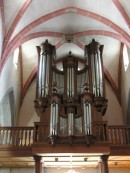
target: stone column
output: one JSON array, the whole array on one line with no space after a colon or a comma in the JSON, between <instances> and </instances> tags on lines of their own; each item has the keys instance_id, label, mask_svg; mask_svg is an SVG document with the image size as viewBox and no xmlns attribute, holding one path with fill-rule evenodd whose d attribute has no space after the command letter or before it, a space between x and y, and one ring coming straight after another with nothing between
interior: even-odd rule
<instances>
[{"instance_id":1,"label":"stone column","mask_svg":"<svg viewBox=\"0 0 130 173\"><path fill-rule=\"evenodd\" d=\"M101 173L109 173L108 162L108 157L110 156L106 155L102 155L100 159L101 159L101 163L100 161L101 167Z\"/></svg>"},{"instance_id":2,"label":"stone column","mask_svg":"<svg viewBox=\"0 0 130 173\"><path fill-rule=\"evenodd\" d=\"M41 164L42 157L37 155L34 155L33 157L35 161L35 173L42 173L42 162Z\"/></svg>"}]
</instances>

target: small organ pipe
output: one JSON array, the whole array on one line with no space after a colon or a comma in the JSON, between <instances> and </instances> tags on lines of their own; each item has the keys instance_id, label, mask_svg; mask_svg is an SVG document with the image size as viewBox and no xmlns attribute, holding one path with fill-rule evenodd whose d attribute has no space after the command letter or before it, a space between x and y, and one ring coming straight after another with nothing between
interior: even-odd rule
<instances>
[{"instance_id":1,"label":"small organ pipe","mask_svg":"<svg viewBox=\"0 0 130 173\"><path fill-rule=\"evenodd\" d=\"M100 76L100 84L101 96L103 96L103 89L102 86L103 88L103 83L102 70L101 57L99 55L99 64Z\"/></svg>"},{"instance_id":2,"label":"small organ pipe","mask_svg":"<svg viewBox=\"0 0 130 173\"><path fill-rule=\"evenodd\" d=\"M85 135L91 134L91 104L86 102L83 103L84 111L84 123Z\"/></svg>"},{"instance_id":3,"label":"small organ pipe","mask_svg":"<svg viewBox=\"0 0 130 173\"><path fill-rule=\"evenodd\" d=\"M86 103L84 101L83 105L84 109L84 123L85 135L87 134L87 125L86 112Z\"/></svg>"},{"instance_id":4,"label":"small organ pipe","mask_svg":"<svg viewBox=\"0 0 130 173\"><path fill-rule=\"evenodd\" d=\"M98 57L96 52L95 59L95 66L96 70L95 68L96 72L96 80L97 82L96 87L97 93L96 91L98 97L99 95L99 91L100 87L99 89L100 85L100 79L99 66Z\"/></svg>"},{"instance_id":5,"label":"small organ pipe","mask_svg":"<svg viewBox=\"0 0 130 173\"><path fill-rule=\"evenodd\" d=\"M94 62L94 55L92 55L91 58L92 72L92 78L93 90L93 94L97 93L95 91L96 80L95 82L95 75Z\"/></svg>"},{"instance_id":6,"label":"small organ pipe","mask_svg":"<svg viewBox=\"0 0 130 173\"><path fill-rule=\"evenodd\" d=\"M51 108L50 121L50 135L54 134L52 133L53 131L53 104L51 104Z\"/></svg>"},{"instance_id":7,"label":"small organ pipe","mask_svg":"<svg viewBox=\"0 0 130 173\"><path fill-rule=\"evenodd\" d=\"M73 113L68 113L68 129L69 135L73 135L73 124L74 126L73 122L74 124L73 119Z\"/></svg>"},{"instance_id":8,"label":"small organ pipe","mask_svg":"<svg viewBox=\"0 0 130 173\"><path fill-rule=\"evenodd\" d=\"M40 58L39 67L39 77L38 90L38 96L41 97L42 95L42 78L41 80L42 76L42 57Z\"/></svg>"},{"instance_id":9,"label":"small organ pipe","mask_svg":"<svg viewBox=\"0 0 130 173\"><path fill-rule=\"evenodd\" d=\"M87 134L89 134L89 110L88 103L86 103L86 111L87 123Z\"/></svg>"},{"instance_id":10,"label":"small organ pipe","mask_svg":"<svg viewBox=\"0 0 130 173\"><path fill-rule=\"evenodd\" d=\"M43 89L42 90L42 97L46 97L45 93L46 79L46 53L44 51L43 58L43 74L42 72L43 76L42 82L43 80L42 85Z\"/></svg>"},{"instance_id":11,"label":"small organ pipe","mask_svg":"<svg viewBox=\"0 0 130 173\"><path fill-rule=\"evenodd\" d=\"M74 68L72 66L72 97L74 97Z\"/></svg>"},{"instance_id":12,"label":"small organ pipe","mask_svg":"<svg viewBox=\"0 0 130 173\"><path fill-rule=\"evenodd\" d=\"M92 132L91 129L92 131L91 126L92 122L91 117L92 119L91 110L91 104L89 102L88 106L89 108L89 130L90 132L88 133L92 134Z\"/></svg>"},{"instance_id":13,"label":"small organ pipe","mask_svg":"<svg viewBox=\"0 0 130 173\"><path fill-rule=\"evenodd\" d=\"M67 70L67 94L68 98L72 98L74 95L74 68L72 67L68 67Z\"/></svg>"},{"instance_id":14,"label":"small organ pipe","mask_svg":"<svg viewBox=\"0 0 130 173\"><path fill-rule=\"evenodd\" d=\"M58 116L58 104L54 102L54 103L51 104L51 113L50 117L51 115L50 120L50 135L57 135L57 130Z\"/></svg>"},{"instance_id":15,"label":"small organ pipe","mask_svg":"<svg viewBox=\"0 0 130 173\"><path fill-rule=\"evenodd\" d=\"M95 96L97 96L98 92L97 90L98 86L97 79L97 75L96 70L97 66L96 57L96 53L94 53L94 68L95 82L95 89L96 93L95 91Z\"/></svg>"},{"instance_id":16,"label":"small organ pipe","mask_svg":"<svg viewBox=\"0 0 130 173\"><path fill-rule=\"evenodd\" d=\"M70 88L69 89L70 91L70 99L72 96L72 77L71 79L72 76L71 71L72 73L71 68L70 66L69 71L69 77L70 81L69 79L70 86L69 84Z\"/></svg>"},{"instance_id":17,"label":"small organ pipe","mask_svg":"<svg viewBox=\"0 0 130 173\"><path fill-rule=\"evenodd\" d=\"M45 89L46 97L48 94L48 90L49 76L49 58L47 54L46 57L46 82Z\"/></svg>"},{"instance_id":18,"label":"small organ pipe","mask_svg":"<svg viewBox=\"0 0 130 173\"><path fill-rule=\"evenodd\" d=\"M69 88L69 68L67 68L67 96L69 97L70 92L69 94L70 91Z\"/></svg>"}]
</instances>

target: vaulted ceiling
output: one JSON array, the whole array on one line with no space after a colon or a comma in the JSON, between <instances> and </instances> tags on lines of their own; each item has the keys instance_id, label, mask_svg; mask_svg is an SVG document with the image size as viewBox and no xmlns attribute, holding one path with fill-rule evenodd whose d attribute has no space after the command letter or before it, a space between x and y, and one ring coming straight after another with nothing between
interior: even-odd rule
<instances>
[{"instance_id":1,"label":"vaulted ceiling","mask_svg":"<svg viewBox=\"0 0 130 173\"><path fill-rule=\"evenodd\" d=\"M14 50L19 47L19 51L21 78L22 87L21 90L23 99L36 73L37 69L37 55L36 46L40 45L42 41L43 43L47 38L50 43L56 46L57 58L61 58L62 56L67 55L70 50L74 56L84 57L84 45L90 43L93 38L100 43L104 45L103 58L104 66L104 70L106 78L110 84L119 102L120 102L120 73L123 45L125 44L130 48L130 9L129 11L130 4L130 0L10 0L0 0L0 13L2 21L2 28L3 44L0 68L1 73L4 68L5 68L6 64ZM112 163L115 164L115 161Z\"/></svg>"},{"instance_id":2,"label":"vaulted ceiling","mask_svg":"<svg viewBox=\"0 0 130 173\"><path fill-rule=\"evenodd\" d=\"M22 78L21 78L23 85L22 93L23 98L36 72L37 68L37 55L36 46L48 39L50 43L56 46L57 50L57 58L61 58L63 55L67 55L70 50L74 56L84 57L84 45L88 44L93 38L100 43L104 45L103 59L104 63L104 69L106 77L111 85L119 101L119 85L118 87L120 73L118 73L120 65L120 60L122 51L123 43L130 47L130 11L129 9L130 5L130 1L126 0L99 0L101 1L93 0L86 0L82 1L76 0L43 0L45 1L37 0L13 0L13 2L8 0L0 0L1 14L2 21L3 25L2 27L3 37L3 45L0 70L2 71L12 52L18 47L20 47L20 51L21 63L20 67L22 72Z\"/></svg>"}]
</instances>

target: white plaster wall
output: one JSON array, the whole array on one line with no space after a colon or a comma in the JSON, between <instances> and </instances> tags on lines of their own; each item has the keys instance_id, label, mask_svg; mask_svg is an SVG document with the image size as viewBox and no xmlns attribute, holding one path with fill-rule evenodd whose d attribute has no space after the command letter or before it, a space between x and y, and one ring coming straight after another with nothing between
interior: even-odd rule
<instances>
[{"instance_id":1,"label":"white plaster wall","mask_svg":"<svg viewBox=\"0 0 130 173\"><path fill-rule=\"evenodd\" d=\"M19 106L20 89L19 73L19 68L15 69L13 62L13 53L10 58L7 61L2 71L0 79L0 84L3 84L1 85L0 86L0 104L1 102L1 101L5 94L11 89L13 89L14 93L15 107L15 111L16 117L18 116ZM4 112L3 115L1 116L4 116Z\"/></svg>"},{"instance_id":2,"label":"white plaster wall","mask_svg":"<svg viewBox=\"0 0 130 173\"><path fill-rule=\"evenodd\" d=\"M104 121L108 121L108 125L121 125L123 124L122 109L116 97L116 96L108 82L106 81L105 85L106 87L106 97L108 100L108 106L105 116L103 118Z\"/></svg>"},{"instance_id":3,"label":"white plaster wall","mask_svg":"<svg viewBox=\"0 0 130 173\"><path fill-rule=\"evenodd\" d=\"M29 76L33 70L36 66L38 62L38 55L37 51L36 46L40 46L38 45L40 44L37 39L34 39L30 41L25 42L27 43L22 44L22 51L23 67L23 85L24 85Z\"/></svg>"},{"instance_id":4,"label":"white plaster wall","mask_svg":"<svg viewBox=\"0 0 130 173\"><path fill-rule=\"evenodd\" d=\"M25 96L20 110L19 117L19 126L33 126L34 124L34 122L38 122L40 121L38 116L35 111L34 107L34 103L36 90L36 80L34 80L31 85L27 91L26 95Z\"/></svg>"},{"instance_id":5,"label":"white plaster wall","mask_svg":"<svg viewBox=\"0 0 130 173\"><path fill-rule=\"evenodd\" d=\"M103 55L103 62L104 66L108 71L112 77L112 78L117 86L118 86L118 68L119 58L120 46L120 42L118 40L107 37L104 40L104 37L102 37L101 44L105 45L104 46ZM115 47L114 48L114 49L111 48ZM106 41L107 39L107 43Z\"/></svg>"},{"instance_id":6,"label":"white plaster wall","mask_svg":"<svg viewBox=\"0 0 130 173\"><path fill-rule=\"evenodd\" d=\"M1 60L1 56L2 46L3 41L2 30L2 26L1 13L0 14L0 58Z\"/></svg>"}]
</instances>

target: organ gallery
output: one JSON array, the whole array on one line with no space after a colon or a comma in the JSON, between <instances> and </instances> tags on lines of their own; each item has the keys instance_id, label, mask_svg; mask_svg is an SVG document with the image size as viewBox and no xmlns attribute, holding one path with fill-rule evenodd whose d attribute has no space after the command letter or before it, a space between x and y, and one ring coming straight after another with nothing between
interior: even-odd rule
<instances>
[{"instance_id":1,"label":"organ gallery","mask_svg":"<svg viewBox=\"0 0 130 173\"><path fill-rule=\"evenodd\" d=\"M90 43L84 47L84 58L76 57L73 54L73 52L66 52L66 56L61 58L57 59L55 46L51 45L47 40L39 46L37 46L38 58L38 62L37 83L36 92L35 107L36 111L40 118L40 123L46 124L46 134L44 131L44 137L40 137L40 134L38 140L42 140L48 143L53 146L60 144L68 144L72 145L78 143L82 143L88 146L96 141L96 137L100 132L100 138L105 139L104 134L105 127L99 127L102 120L102 116L104 116L107 108L107 100L105 97L105 90L104 79L102 53L103 55L103 46L93 39L91 43ZM36 124L39 134L43 133L43 129L40 129L38 124Z\"/></svg>"}]
</instances>

